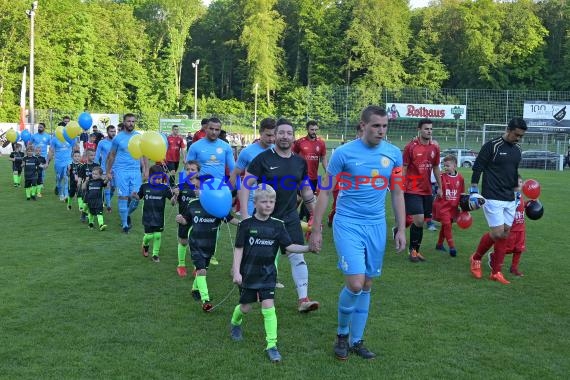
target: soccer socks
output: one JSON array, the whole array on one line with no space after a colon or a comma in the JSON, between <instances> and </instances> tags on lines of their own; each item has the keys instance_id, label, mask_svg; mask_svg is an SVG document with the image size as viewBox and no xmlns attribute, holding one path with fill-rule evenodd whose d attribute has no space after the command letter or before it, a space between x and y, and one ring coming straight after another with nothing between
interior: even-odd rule
<instances>
[{"instance_id":1,"label":"soccer socks","mask_svg":"<svg viewBox=\"0 0 570 380\"><path fill-rule=\"evenodd\" d=\"M241 310L241 306L239 303L234 309L231 320L231 324L235 326L238 326L242 324L243 320L244 313Z\"/></svg>"},{"instance_id":2,"label":"soccer socks","mask_svg":"<svg viewBox=\"0 0 570 380\"><path fill-rule=\"evenodd\" d=\"M13 181L14 185L18 185L19 183L18 181L20 177L17 175L13 175Z\"/></svg>"},{"instance_id":3,"label":"soccer socks","mask_svg":"<svg viewBox=\"0 0 570 380\"><path fill-rule=\"evenodd\" d=\"M274 306L270 308L262 308L261 310L264 320L264 324L266 335L267 346L266 349L270 349L271 348L276 347L277 339L277 319L275 310Z\"/></svg>"},{"instance_id":4,"label":"soccer socks","mask_svg":"<svg viewBox=\"0 0 570 380\"><path fill-rule=\"evenodd\" d=\"M441 225L440 236L443 231L443 235L447 241L449 248L455 248L454 243L453 235L452 234L452 226L450 223L446 223ZM440 244L439 241L438 239L438 244Z\"/></svg>"},{"instance_id":5,"label":"soccer socks","mask_svg":"<svg viewBox=\"0 0 570 380\"><path fill-rule=\"evenodd\" d=\"M155 232L153 235L153 256L158 256L161 246L161 232Z\"/></svg>"},{"instance_id":6,"label":"soccer socks","mask_svg":"<svg viewBox=\"0 0 570 380\"><path fill-rule=\"evenodd\" d=\"M420 246L423 238L423 227L419 227L412 223L410 227L410 249L414 249L418 252L420 250Z\"/></svg>"},{"instance_id":7,"label":"soccer socks","mask_svg":"<svg viewBox=\"0 0 570 380\"><path fill-rule=\"evenodd\" d=\"M25 190L26 198L30 198L31 197L31 193L32 189L31 187L27 187L29 188L25 188Z\"/></svg>"},{"instance_id":8,"label":"soccer socks","mask_svg":"<svg viewBox=\"0 0 570 380\"><path fill-rule=\"evenodd\" d=\"M80 211L83 211L84 205L84 203L82 197L78 197L77 200L78 206Z\"/></svg>"},{"instance_id":9,"label":"soccer socks","mask_svg":"<svg viewBox=\"0 0 570 380\"><path fill-rule=\"evenodd\" d=\"M97 217L99 227L100 226L104 225L104 218L102 214L98 214Z\"/></svg>"},{"instance_id":10,"label":"soccer socks","mask_svg":"<svg viewBox=\"0 0 570 380\"><path fill-rule=\"evenodd\" d=\"M121 221L123 227L128 227L127 219L128 217L128 200L126 199L118 199L118 209Z\"/></svg>"},{"instance_id":11,"label":"soccer socks","mask_svg":"<svg viewBox=\"0 0 570 380\"><path fill-rule=\"evenodd\" d=\"M31 196L36 196L37 192L38 194L37 190L37 186L32 186L31 189Z\"/></svg>"},{"instance_id":12,"label":"soccer socks","mask_svg":"<svg viewBox=\"0 0 570 380\"><path fill-rule=\"evenodd\" d=\"M362 290L362 291L356 300L355 306L350 325L351 340L353 344L361 340L362 340L368 317L370 302L370 290Z\"/></svg>"},{"instance_id":13,"label":"soccer socks","mask_svg":"<svg viewBox=\"0 0 570 380\"><path fill-rule=\"evenodd\" d=\"M149 246L151 241L153 240L154 234L152 233L145 233L143 237L143 246Z\"/></svg>"},{"instance_id":14,"label":"soccer socks","mask_svg":"<svg viewBox=\"0 0 570 380\"><path fill-rule=\"evenodd\" d=\"M111 189L107 187L107 188L104 189L104 192L105 206L109 208L111 207Z\"/></svg>"},{"instance_id":15,"label":"soccer socks","mask_svg":"<svg viewBox=\"0 0 570 380\"><path fill-rule=\"evenodd\" d=\"M513 252L512 262L511 264L511 268L516 269L518 269L518 266L521 258L522 252Z\"/></svg>"},{"instance_id":16,"label":"soccer socks","mask_svg":"<svg viewBox=\"0 0 570 380\"><path fill-rule=\"evenodd\" d=\"M36 188L36 192L37 194L41 194L43 189L43 184L39 184L41 185L37 185Z\"/></svg>"},{"instance_id":17,"label":"soccer socks","mask_svg":"<svg viewBox=\"0 0 570 380\"><path fill-rule=\"evenodd\" d=\"M349 326L352 318L351 318L355 309L357 300L360 295L363 292L361 291L354 293L345 286L341 291L339 296L338 311L338 327L337 334L342 335L349 335Z\"/></svg>"},{"instance_id":18,"label":"soccer socks","mask_svg":"<svg viewBox=\"0 0 570 380\"><path fill-rule=\"evenodd\" d=\"M507 239L497 239L494 244L494 249L490 259L490 263L491 269L493 274L501 272L502 267L504 259L506 253Z\"/></svg>"},{"instance_id":19,"label":"soccer socks","mask_svg":"<svg viewBox=\"0 0 570 380\"><path fill-rule=\"evenodd\" d=\"M308 269L303 254L293 253L288 256L291 266L291 271L293 279L295 283L298 295L298 299L305 299L308 295Z\"/></svg>"},{"instance_id":20,"label":"soccer socks","mask_svg":"<svg viewBox=\"0 0 570 380\"><path fill-rule=\"evenodd\" d=\"M137 209L139 202L139 201L135 199L131 199L130 203L128 203L128 215L130 215Z\"/></svg>"},{"instance_id":21,"label":"soccer socks","mask_svg":"<svg viewBox=\"0 0 570 380\"><path fill-rule=\"evenodd\" d=\"M178 266L185 267L186 265L185 261L187 248L186 246L179 243L178 244L178 250L177 248L178 256Z\"/></svg>"},{"instance_id":22,"label":"soccer socks","mask_svg":"<svg viewBox=\"0 0 570 380\"><path fill-rule=\"evenodd\" d=\"M91 226L94 222L94 215L89 212L88 213L88 221Z\"/></svg>"},{"instance_id":23,"label":"soccer socks","mask_svg":"<svg viewBox=\"0 0 570 380\"><path fill-rule=\"evenodd\" d=\"M208 287L207 285L206 276L204 275L196 275L195 282L196 285L200 293L201 298L202 302L210 301L209 296Z\"/></svg>"},{"instance_id":24,"label":"soccer socks","mask_svg":"<svg viewBox=\"0 0 570 380\"><path fill-rule=\"evenodd\" d=\"M492 238L491 237L489 232L486 232L481 238L479 244L473 257L475 259L473 260L478 260L480 261L487 251L493 246L494 242Z\"/></svg>"}]
</instances>

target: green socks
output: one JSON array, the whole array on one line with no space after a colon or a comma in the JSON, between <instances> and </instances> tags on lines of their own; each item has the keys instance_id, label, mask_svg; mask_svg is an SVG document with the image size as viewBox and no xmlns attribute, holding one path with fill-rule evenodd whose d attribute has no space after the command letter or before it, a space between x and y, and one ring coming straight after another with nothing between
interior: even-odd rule
<instances>
[{"instance_id":1,"label":"green socks","mask_svg":"<svg viewBox=\"0 0 570 380\"><path fill-rule=\"evenodd\" d=\"M104 219L103 215L99 214L98 216L97 214L98 225L101 226L104 224Z\"/></svg>"},{"instance_id":2,"label":"green socks","mask_svg":"<svg viewBox=\"0 0 570 380\"><path fill-rule=\"evenodd\" d=\"M145 233L144 237L143 238L143 246L147 247L149 246L151 241L153 241L153 256L158 256L160 250L161 244L161 232L156 232L152 233Z\"/></svg>"},{"instance_id":3,"label":"green socks","mask_svg":"<svg viewBox=\"0 0 570 380\"><path fill-rule=\"evenodd\" d=\"M31 190L33 189L29 188L25 188L26 199L27 198L29 199L31 196Z\"/></svg>"},{"instance_id":4,"label":"green socks","mask_svg":"<svg viewBox=\"0 0 570 380\"><path fill-rule=\"evenodd\" d=\"M276 347L277 341L277 319L275 310L274 306L270 308L262 308L261 310L264 320L264 325L266 333L266 337L267 345L266 350L271 348Z\"/></svg>"},{"instance_id":5,"label":"green socks","mask_svg":"<svg viewBox=\"0 0 570 380\"><path fill-rule=\"evenodd\" d=\"M31 194L32 196L36 196L37 192L38 194L37 190L37 186L32 186L31 189Z\"/></svg>"},{"instance_id":6,"label":"green socks","mask_svg":"<svg viewBox=\"0 0 570 380\"><path fill-rule=\"evenodd\" d=\"M208 286L207 285L206 276L198 275L197 275L194 282L200 293L201 299L203 302L211 300L209 298Z\"/></svg>"},{"instance_id":7,"label":"green socks","mask_svg":"<svg viewBox=\"0 0 570 380\"><path fill-rule=\"evenodd\" d=\"M18 185L20 182L20 177L17 175L13 175L13 181L14 185Z\"/></svg>"},{"instance_id":8,"label":"green socks","mask_svg":"<svg viewBox=\"0 0 570 380\"><path fill-rule=\"evenodd\" d=\"M237 326L242 324L243 320L243 315L244 315L241 310L240 304L238 304L234 309L231 320L231 324Z\"/></svg>"},{"instance_id":9,"label":"green socks","mask_svg":"<svg viewBox=\"0 0 570 380\"><path fill-rule=\"evenodd\" d=\"M178 256L178 266L182 267L186 267L185 260L187 247L179 243L178 244L178 250L177 248Z\"/></svg>"}]
</instances>

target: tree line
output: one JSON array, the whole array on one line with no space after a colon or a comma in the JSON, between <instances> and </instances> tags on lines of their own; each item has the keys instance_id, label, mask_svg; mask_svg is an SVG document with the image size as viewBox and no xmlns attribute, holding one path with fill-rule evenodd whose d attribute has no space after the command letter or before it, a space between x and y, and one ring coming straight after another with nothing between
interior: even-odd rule
<instances>
[{"instance_id":1,"label":"tree line","mask_svg":"<svg viewBox=\"0 0 570 380\"><path fill-rule=\"evenodd\" d=\"M431 90L447 88L553 90L570 90L570 3L566 0L524 0L496 2L491 0L435 0L429 7L411 10L407 0L213 0L208 8L199 0L40 0L35 20L35 108L74 111L111 112L134 111L142 115L194 113L195 70L191 64L199 58L198 75L199 115L251 114L258 94L258 115L300 114L299 103L306 101L307 88L311 88L312 101L319 103L324 117L335 109L333 90L349 86L362 95L377 89L425 88ZM24 0L0 0L0 121L17 121L22 70L29 62L30 23L25 13L31 4Z\"/></svg>"}]
</instances>

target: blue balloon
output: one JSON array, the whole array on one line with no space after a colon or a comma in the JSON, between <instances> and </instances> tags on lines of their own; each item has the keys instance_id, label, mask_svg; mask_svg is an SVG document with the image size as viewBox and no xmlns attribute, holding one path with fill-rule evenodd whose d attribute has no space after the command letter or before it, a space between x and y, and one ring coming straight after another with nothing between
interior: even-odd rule
<instances>
[{"instance_id":1,"label":"blue balloon","mask_svg":"<svg viewBox=\"0 0 570 380\"><path fill-rule=\"evenodd\" d=\"M66 141L73 147L75 144L75 140L71 138L68 134L66 130L66 128L64 128L63 131L63 136Z\"/></svg>"},{"instance_id":2,"label":"blue balloon","mask_svg":"<svg viewBox=\"0 0 570 380\"><path fill-rule=\"evenodd\" d=\"M24 129L21 133L20 138L21 136L22 141L26 144L28 143L31 138L31 134L28 129Z\"/></svg>"},{"instance_id":3,"label":"blue balloon","mask_svg":"<svg viewBox=\"0 0 570 380\"><path fill-rule=\"evenodd\" d=\"M15 142L17 142L21 140L21 136L19 132L17 130L16 133L16 137L17 135Z\"/></svg>"},{"instance_id":4,"label":"blue balloon","mask_svg":"<svg viewBox=\"0 0 570 380\"><path fill-rule=\"evenodd\" d=\"M86 112L84 112L79 115L77 122L83 130L88 130L91 128L93 120L90 114Z\"/></svg>"},{"instance_id":5,"label":"blue balloon","mask_svg":"<svg viewBox=\"0 0 570 380\"><path fill-rule=\"evenodd\" d=\"M200 186L201 191L199 199L202 206L210 215L220 218L227 216L231 212L232 198L231 192L228 184L223 182L217 178L213 179L208 179L202 182Z\"/></svg>"}]
</instances>

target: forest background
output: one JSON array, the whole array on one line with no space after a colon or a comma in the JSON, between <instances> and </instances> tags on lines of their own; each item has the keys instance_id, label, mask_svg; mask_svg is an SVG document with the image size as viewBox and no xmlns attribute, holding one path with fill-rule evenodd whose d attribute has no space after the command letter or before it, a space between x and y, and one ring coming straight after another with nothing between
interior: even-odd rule
<instances>
[{"instance_id":1,"label":"forest background","mask_svg":"<svg viewBox=\"0 0 570 380\"><path fill-rule=\"evenodd\" d=\"M194 114L194 93L198 91L198 117L233 115L235 124L251 125L256 92L258 117L284 115L298 122L317 117L324 128L343 125L336 103L340 94L357 93L359 101L350 103L349 120L355 120L362 106L377 101L383 89L398 92L414 89L436 92L448 89L570 91L570 3L565 0L471 1L449 0L434 1L426 8L411 9L408 0L215 0L207 7L199 0L40 0L35 19L35 109L55 109L64 113L95 112L138 113L144 128L155 128L160 115ZM25 12L30 6L29 1L0 0L0 121L17 122L22 71L29 61L30 24ZM191 64L199 59L197 71ZM196 71L199 85L194 88Z\"/></svg>"}]
</instances>

